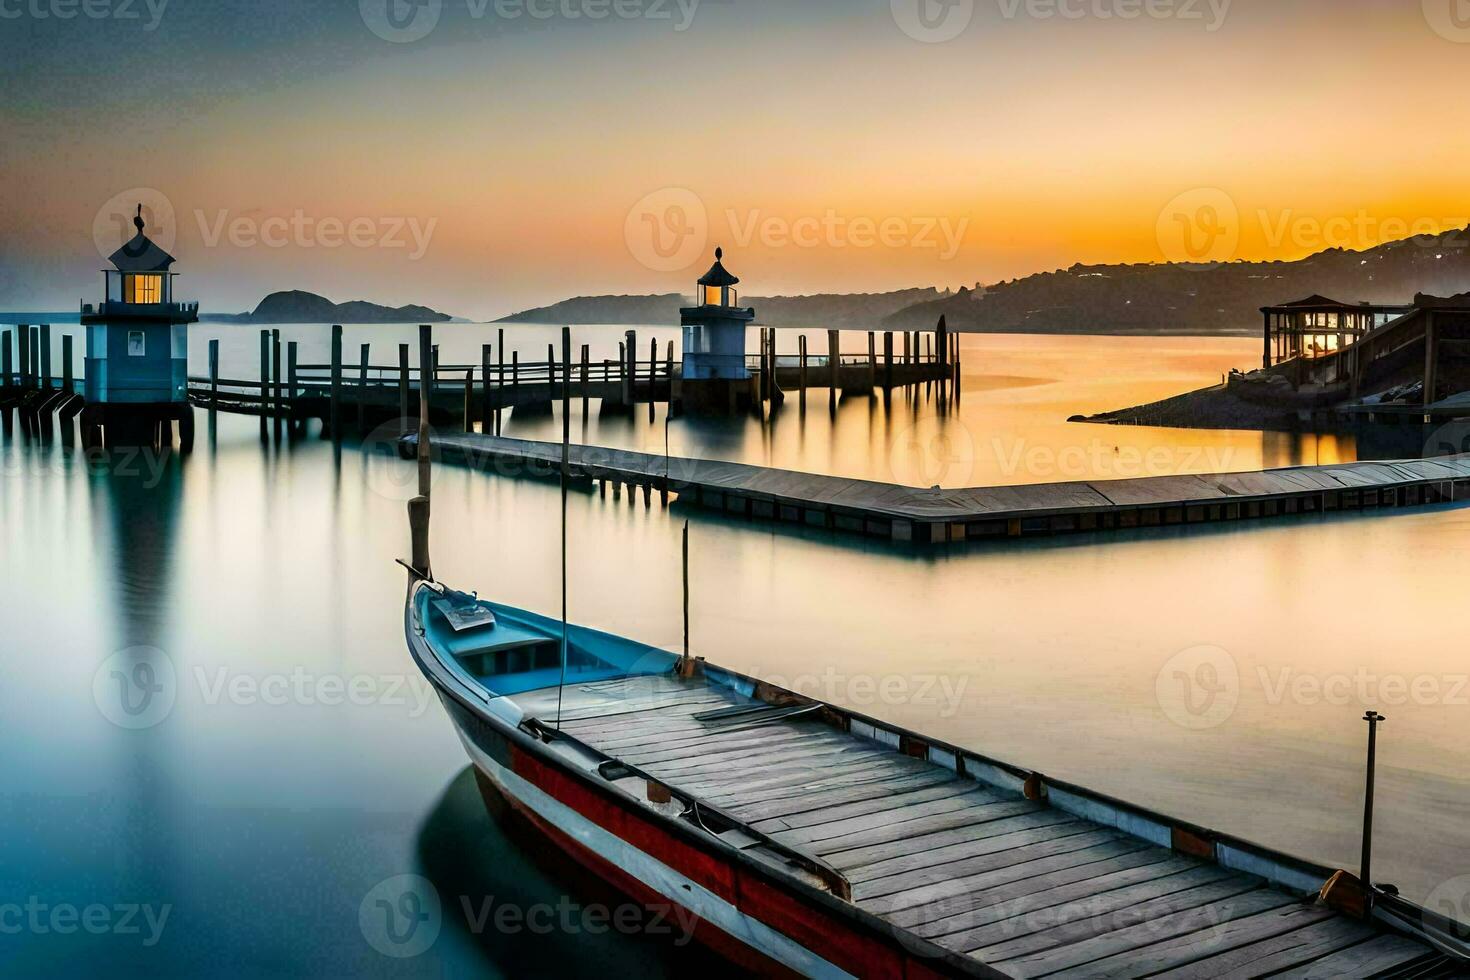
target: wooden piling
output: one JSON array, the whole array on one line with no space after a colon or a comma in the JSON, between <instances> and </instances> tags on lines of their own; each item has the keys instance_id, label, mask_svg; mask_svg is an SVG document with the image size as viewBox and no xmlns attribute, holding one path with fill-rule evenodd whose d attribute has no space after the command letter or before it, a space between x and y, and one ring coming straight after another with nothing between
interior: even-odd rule
<instances>
[{"instance_id":1,"label":"wooden piling","mask_svg":"<svg viewBox=\"0 0 1470 980\"><path fill-rule=\"evenodd\" d=\"M29 387L30 359L30 327L26 324L19 324L18 329L18 372L19 378L18 383L23 389Z\"/></svg>"},{"instance_id":2,"label":"wooden piling","mask_svg":"<svg viewBox=\"0 0 1470 980\"><path fill-rule=\"evenodd\" d=\"M588 418L590 402L589 385L590 363L590 346L585 344L581 346L581 377L582 411L584 423Z\"/></svg>"},{"instance_id":3,"label":"wooden piling","mask_svg":"<svg viewBox=\"0 0 1470 980\"><path fill-rule=\"evenodd\" d=\"M658 352L658 342L656 337L651 339L649 374L649 396L650 404L656 401L656 391Z\"/></svg>"},{"instance_id":4,"label":"wooden piling","mask_svg":"<svg viewBox=\"0 0 1470 980\"><path fill-rule=\"evenodd\" d=\"M829 406L835 409L837 405L840 392L840 372L841 366L840 343L840 330L828 330L829 369L830 387Z\"/></svg>"},{"instance_id":5,"label":"wooden piling","mask_svg":"<svg viewBox=\"0 0 1470 980\"><path fill-rule=\"evenodd\" d=\"M1425 357L1423 380L1423 403L1426 407L1436 401L1438 354L1438 342L1436 318L1434 311L1425 311L1424 341Z\"/></svg>"},{"instance_id":6,"label":"wooden piling","mask_svg":"<svg viewBox=\"0 0 1470 980\"><path fill-rule=\"evenodd\" d=\"M264 436L270 411L270 331L263 328L260 332L260 373L259 396L260 420L261 431Z\"/></svg>"},{"instance_id":7,"label":"wooden piling","mask_svg":"<svg viewBox=\"0 0 1470 980\"><path fill-rule=\"evenodd\" d=\"M399 357L399 401L400 435L407 435L413 428L413 420L410 415L411 370L410 365L410 344L400 344L398 349Z\"/></svg>"},{"instance_id":8,"label":"wooden piling","mask_svg":"<svg viewBox=\"0 0 1470 980\"><path fill-rule=\"evenodd\" d=\"M482 347L481 367L482 381L482 390L480 420L480 430L482 434L489 434L493 431L492 410L491 363L493 355L493 346L485 343Z\"/></svg>"},{"instance_id":9,"label":"wooden piling","mask_svg":"<svg viewBox=\"0 0 1470 980\"><path fill-rule=\"evenodd\" d=\"M432 372L430 376L429 385L430 405L432 410L432 398L437 393L440 365L440 348L437 344L432 346Z\"/></svg>"},{"instance_id":10,"label":"wooden piling","mask_svg":"<svg viewBox=\"0 0 1470 980\"><path fill-rule=\"evenodd\" d=\"M51 328L49 324L42 324L39 329L40 343L40 387L44 390L52 389L51 338Z\"/></svg>"},{"instance_id":11,"label":"wooden piling","mask_svg":"<svg viewBox=\"0 0 1470 980\"><path fill-rule=\"evenodd\" d=\"M296 418L295 404L299 394L299 341L290 341L287 346L287 373L288 379L285 408L287 420L294 425Z\"/></svg>"},{"instance_id":12,"label":"wooden piling","mask_svg":"<svg viewBox=\"0 0 1470 980\"><path fill-rule=\"evenodd\" d=\"M876 338L873 331L867 331L868 368L868 386L870 393L877 387L877 380Z\"/></svg>"},{"instance_id":13,"label":"wooden piling","mask_svg":"<svg viewBox=\"0 0 1470 980\"><path fill-rule=\"evenodd\" d=\"M557 372L557 359L554 344L548 344L548 398L553 402L557 400L559 396L556 388Z\"/></svg>"},{"instance_id":14,"label":"wooden piling","mask_svg":"<svg viewBox=\"0 0 1470 980\"><path fill-rule=\"evenodd\" d=\"M633 371L631 367L636 361L636 331L628 329L625 333L625 341L620 350L620 356L623 362L622 375L622 388L623 402L626 407L634 404L634 386L635 380Z\"/></svg>"},{"instance_id":15,"label":"wooden piling","mask_svg":"<svg viewBox=\"0 0 1470 980\"><path fill-rule=\"evenodd\" d=\"M357 415L357 426L359 433L365 432L366 410L366 404L368 392L368 379L370 360L370 344L364 343L360 346L359 381L356 401Z\"/></svg>"},{"instance_id":16,"label":"wooden piling","mask_svg":"<svg viewBox=\"0 0 1470 980\"><path fill-rule=\"evenodd\" d=\"M503 409L499 406L503 400L500 396L502 395L504 386L505 364L505 333L503 328L499 328L497 332L497 340L496 345L497 355L497 406L495 410L495 419L494 432L497 437L501 434Z\"/></svg>"},{"instance_id":17,"label":"wooden piling","mask_svg":"<svg viewBox=\"0 0 1470 980\"><path fill-rule=\"evenodd\" d=\"M894 337L892 331L884 331L884 382L883 386L886 392L893 387L894 375Z\"/></svg>"},{"instance_id":18,"label":"wooden piling","mask_svg":"<svg viewBox=\"0 0 1470 980\"><path fill-rule=\"evenodd\" d=\"M272 350L273 416L277 423L277 429L284 414L283 407L283 399L284 393L282 373L282 350L280 333L279 329L272 329Z\"/></svg>"},{"instance_id":19,"label":"wooden piling","mask_svg":"<svg viewBox=\"0 0 1470 980\"><path fill-rule=\"evenodd\" d=\"M74 394L73 343L73 337L69 334L62 336L62 387L67 396Z\"/></svg>"},{"instance_id":20,"label":"wooden piling","mask_svg":"<svg viewBox=\"0 0 1470 980\"><path fill-rule=\"evenodd\" d=\"M343 330L342 325L333 325L331 332L330 395L329 416L331 432L333 440L341 440L340 409L342 380Z\"/></svg>"},{"instance_id":21,"label":"wooden piling","mask_svg":"<svg viewBox=\"0 0 1470 980\"><path fill-rule=\"evenodd\" d=\"M466 371L463 401L463 432L473 432L473 403L474 381L474 367Z\"/></svg>"},{"instance_id":22,"label":"wooden piling","mask_svg":"<svg viewBox=\"0 0 1470 980\"><path fill-rule=\"evenodd\" d=\"M799 394L799 403L805 408L808 383L808 339L804 333L799 338L799 372L798 376Z\"/></svg>"},{"instance_id":23,"label":"wooden piling","mask_svg":"<svg viewBox=\"0 0 1470 980\"><path fill-rule=\"evenodd\" d=\"M512 351L511 380L512 397L513 405L516 404L516 397L518 393L519 377L519 351Z\"/></svg>"},{"instance_id":24,"label":"wooden piling","mask_svg":"<svg viewBox=\"0 0 1470 980\"><path fill-rule=\"evenodd\" d=\"M208 352L210 387L210 412L217 412L219 405L220 346L220 341L212 338L209 342Z\"/></svg>"},{"instance_id":25,"label":"wooden piling","mask_svg":"<svg viewBox=\"0 0 1470 980\"><path fill-rule=\"evenodd\" d=\"M671 407L673 400L674 360L675 347L673 340L668 342L667 349L666 371L669 387L669 400Z\"/></svg>"},{"instance_id":26,"label":"wooden piling","mask_svg":"<svg viewBox=\"0 0 1470 980\"><path fill-rule=\"evenodd\" d=\"M30 337L31 360L30 371L32 387L40 388L40 336L38 327L32 327Z\"/></svg>"},{"instance_id":27,"label":"wooden piling","mask_svg":"<svg viewBox=\"0 0 1470 980\"><path fill-rule=\"evenodd\" d=\"M0 387L11 387L14 383L11 344L12 331L0 331Z\"/></svg>"}]
</instances>

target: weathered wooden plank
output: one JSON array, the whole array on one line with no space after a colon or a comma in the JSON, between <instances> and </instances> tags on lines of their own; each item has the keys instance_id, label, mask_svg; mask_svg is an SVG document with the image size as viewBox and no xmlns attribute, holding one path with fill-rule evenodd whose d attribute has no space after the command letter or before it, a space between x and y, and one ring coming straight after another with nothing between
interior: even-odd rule
<instances>
[{"instance_id":1,"label":"weathered wooden plank","mask_svg":"<svg viewBox=\"0 0 1470 980\"><path fill-rule=\"evenodd\" d=\"M1000 902L1041 890L1092 877L1120 867L1116 862L1134 858L1140 863L1156 863L1172 853L1118 833L1115 838L1106 842L964 877L946 878L933 884L922 885L862 901L863 907L901 924L932 918L929 908L942 901L947 903L959 895L973 901L962 908L978 908L989 904L988 897L995 894Z\"/></svg>"},{"instance_id":2,"label":"weathered wooden plank","mask_svg":"<svg viewBox=\"0 0 1470 980\"><path fill-rule=\"evenodd\" d=\"M988 789L979 787L972 781L952 778L937 783L874 799L866 799L829 807L822 807L778 817L765 818L755 821L756 829L768 832L784 830L801 831L858 817L871 817L876 820L883 820L883 814L933 802L948 800L978 792L985 796L992 795Z\"/></svg>"},{"instance_id":3,"label":"weathered wooden plank","mask_svg":"<svg viewBox=\"0 0 1470 980\"><path fill-rule=\"evenodd\" d=\"M615 748L618 757L638 764L673 763L683 760L714 757L732 752L759 751L764 748L776 746L852 744L839 734L827 731L783 727L731 733L714 732L685 738L671 744L656 742L639 746ZM608 746L608 741L599 739L597 743L599 747Z\"/></svg>"},{"instance_id":4,"label":"weathered wooden plank","mask_svg":"<svg viewBox=\"0 0 1470 980\"><path fill-rule=\"evenodd\" d=\"M1030 868L1044 859L1087 849L1125 839L1126 835L1118 831L1093 829L1084 833L1055 838L1027 845L953 861L942 867L923 867L853 884L854 899L866 904L871 900L909 890L992 873L1029 873Z\"/></svg>"},{"instance_id":5,"label":"weathered wooden plank","mask_svg":"<svg viewBox=\"0 0 1470 980\"><path fill-rule=\"evenodd\" d=\"M1098 980L1126 980L1133 977L1150 975L1192 963L1219 953L1268 941L1285 933L1332 918L1336 914L1326 909L1297 904L1234 920L1199 932L1178 937L1101 960L1096 960L1068 973Z\"/></svg>"},{"instance_id":6,"label":"weathered wooden plank","mask_svg":"<svg viewBox=\"0 0 1470 980\"><path fill-rule=\"evenodd\" d=\"M891 799L913 790L941 785L969 788L974 784L956 777L951 773L937 768L926 772L915 773L896 780L873 782L854 786L836 787L765 801L732 801L727 808L734 814L748 821L784 817L859 802Z\"/></svg>"},{"instance_id":7,"label":"weathered wooden plank","mask_svg":"<svg viewBox=\"0 0 1470 980\"><path fill-rule=\"evenodd\" d=\"M1304 966L1329 954L1366 941L1378 934L1372 927L1338 915L1264 940L1251 943L1170 969L1158 975L1158 980L1247 980L1290 968Z\"/></svg>"},{"instance_id":8,"label":"weathered wooden plank","mask_svg":"<svg viewBox=\"0 0 1470 980\"><path fill-rule=\"evenodd\" d=\"M816 844L880 828L909 826L920 819L1000 802L1018 802L1002 798L999 794L973 786L966 792L905 802L894 800L895 806L887 810L859 814L815 823L799 828L781 828L781 840Z\"/></svg>"},{"instance_id":9,"label":"weathered wooden plank","mask_svg":"<svg viewBox=\"0 0 1470 980\"><path fill-rule=\"evenodd\" d=\"M1309 964L1275 974L1272 980L1325 980L1344 977L1369 977L1392 970L1401 969L1422 960L1430 959L1436 955L1426 947L1401 936L1385 934L1368 941L1328 955Z\"/></svg>"},{"instance_id":10,"label":"weathered wooden plank","mask_svg":"<svg viewBox=\"0 0 1470 980\"><path fill-rule=\"evenodd\" d=\"M926 938L954 935L975 930L993 923L1086 899L1110 891L1182 873L1198 867L1198 862L1182 857L1172 857L1163 849L1150 849L1131 853L1089 868L1068 869L1072 880L1058 883L1058 874L1067 877L1067 873L1055 873L1017 882L1010 886L969 892L946 904L946 911L953 913L937 920L926 910L906 909L888 916L889 920L906 927Z\"/></svg>"},{"instance_id":11,"label":"weathered wooden plank","mask_svg":"<svg viewBox=\"0 0 1470 980\"><path fill-rule=\"evenodd\" d=\"M1224 882L1132 907L1122 914L1103 917L1102 921L1077 923L1075 928L1040 933L974 954L986 962L1001 963L1004 971L1018 977L1042 976L1071 970L1116 954L1221 925L1226 922L1295 902L1289 896L1267 889L1230 893L1239 883ZM1051 940L1051 947L1013 959L1013 951ZM1207 895L1210 899L1201 904L1199 900Z\"/></svg>"},{"instance_id":12,"label":"weathered wooden plank","mask_svg":"<svg viewBox=\"0 0 1470 980\"><path fill-rule=\"evenodd\" d=\"M882 757L882 750L850 740L834 742L819 739L811 744L782 742L766 746L737 748L720 752L712 752L706 757L650 762L641 764L668 777L697 778L712 772L731 777L751 771L777 772L794 764L809 764L819 759L823 764Z\"/></svg>"},{"instance_id":13,"label":"weathered wooden plank","mask_svg":"<svg viewBox=\"0 0 1470 980\"><path fill-rule=\"evenodd\" d=\"M1002 814L995 820L828 854L827 861L840 869L856 868L915 855L969 845L1026 831L1080 823L1075 817L1062 811L1036 808L1032 806L1020 814Z\"/></svg>"},{"instance_id":14,"label":"weathered wooden plank","mask_svg":"<svg viewBox=\"0 0 1470 980\"><path fill-rule=\"evenodd\" d=\"M963 842L910 854L905 854L885 860L852 868L844 874L854 883L896 875L919 869L946 865L1011 850L1019 850L1032 844L1043 843L1057 838L1083 835L1096 831L1096 825L1074 820L1022 830L1015 833Z\"/></svg>"},{"instance_id":15,"label":"weathered wooden plank","mask_svg":"<svg viewBox=\"0 0 1470 980\"><path fill-rule=\"evenodd\" d=\"M796 767L789 771L755 778L729 779L714 777L689 781L683 784L709 793L712 799L737 799L758 801L779 798L784 795L859 782L886 781L903 772L921 771L926 767L914 760L915 766L900 770L893 764L901 758L891 756L886 758L869 759L820 767Z\"/></svg>"},{"instance_id":16,"label":"weathered wooden plank","mask_svg":"<svg viewBox=\"0 0 1470 980\"><path fill-rule=\"evenodd\" d=\"M961 810L910 819L817 842L806 842L804 849L825 857L908 840L921 843L931 837L938 837L947 832L956 832L983 827L1009 818L1037 813L1037 805L1029 801L996 801L976 805Z\"/></svg>"},{"instance_id":17,"label":"weathered wooden plank","mask_svg":"<svg viewBox=\"0 0 1470 980\"><path fill-rule=\"evenodd\" d=\"M1215 866L1196 864L1192 867L1159 873L1145 880L1064 901L944 937L941 944L962 952L978 952L983 959L998 961L1078 941L1144 921L1150 916L1171 914L1257 888L1259 883Z\"/></svg>"}]
</instances>

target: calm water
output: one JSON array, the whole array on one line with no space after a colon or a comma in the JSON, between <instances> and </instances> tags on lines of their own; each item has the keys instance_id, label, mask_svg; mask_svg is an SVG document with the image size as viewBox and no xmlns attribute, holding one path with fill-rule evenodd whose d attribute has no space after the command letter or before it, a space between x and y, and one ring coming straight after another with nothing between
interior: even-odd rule
<instances>
[{"instance_id":1,"label":"calm water","mask_svg":"<svg viewBox=\"0 0 1470 980\"><path fill-rule=\"evenodd\" d=\"M669 975L719 966L662 936L575 929L574 941L555 941L528 928L475 930L462 909L617 905L617 901L484 814L451 728L411 667L400 640L408 476L403 463L310 439L263 444L254 421L222 416L212 431L200 416L200 445L187 460L110 459L92 467L66 449L6 439L0 459L0 642L8 677L1 689L0 957L8 974L376 974L454 976L569 970ZM1470 511L1453 508L922 552L574 493L570 510L572 615L584 623L676 648L680 636L679 531L692 520L693 646L698 654L999 757L1328 863L1356 868L1365 708L1383 710L1377 871L1413 898L1459 893L1470 831L1469 665L1463 647L1461 566L1470 550ZM1066 425L1066 416L1136 403L1210 382L1253 355L1252 341L967 337L965 398L958 416L939 421L924 398L845 402L833 422L822 393L766 422L671 424L672 450L827 472L954 486L1352 459L1360 447L1351 437L1182 432ZM559 607L556 486L496 479L444 466L435 469L434 556L440 578L510 603L548 611ZM358 920L377 883L404 873L430 878L444 904L439 938L421 957L394 961L376 951ZM599 420L576 414L574 439L663 449L664 419ZM438 331L447 359L477 359L484 328L447 326ZM157 698L122 711L116 674L155 686ZM194 341L222 333L249 359L257 337L206 326ZM409 337L400 327L350 329L387 347ZM544 349L546 330L512 331L522 350ZM510 435L549 435L557 422L512 423ZM577 341L614 346L622 331L589 329ZM94 935L58 910L94 907ZM325 348L317 328L292 333Z\"/></svg>"}]
</instances>

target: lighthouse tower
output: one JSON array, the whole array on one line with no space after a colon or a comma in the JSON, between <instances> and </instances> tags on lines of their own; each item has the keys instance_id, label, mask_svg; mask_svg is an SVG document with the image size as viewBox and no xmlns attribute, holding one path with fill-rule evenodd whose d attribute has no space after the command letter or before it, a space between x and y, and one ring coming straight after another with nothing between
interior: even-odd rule
<instances>
[{"instance_id":1,"label":"lighthouse tower","mask_svg":"<svg viewBox=\"0 0 1470 980\"><path fill-rule=\"evenodd\" d=\"M141 204L134 220L136 235L109 257L113 268L104 272L104 299L95 306L83 304L80 323L86 328L85 401L81 422L85 442L98 443L105 429L108 444L152 444L171 440L171 420L180 422L180 443L186 450L192 441L192 412L188 403L187 377L188 325L197 321L198 304L173 301L173 258L145 235Z\"/></svg>"},{"instance_id":2,"label":"lighthouse tower","mask_svg":"<svg viewBox=\"0 0 1470 980\"><path fill-rule=\"evenodd\" d=\"M736 287L740 281L723 266L723 249L716 249L716 261L709 271L697 281L696 306L682 309L683 345L682 391L684 407L687 411L713 413L733 413L747 410L753 399L752 378L745 361L747 327L755 318L755 309L739 307Z\"/></svg>"}]
</instances>

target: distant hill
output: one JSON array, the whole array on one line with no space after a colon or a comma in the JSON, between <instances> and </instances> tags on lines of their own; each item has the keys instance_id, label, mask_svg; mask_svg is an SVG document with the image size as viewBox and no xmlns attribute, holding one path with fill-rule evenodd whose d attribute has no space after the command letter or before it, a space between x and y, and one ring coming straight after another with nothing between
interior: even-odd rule
<instances>
[{"instance_id":1,"label":"distant hill","mask_svg":"<svg viewBox=\"0 0 1470 980\"><path fill-rule=\"evenodd\" d=\"M827 329L875 329L886 317L917 304L941 300L947 294L932 288L917 288L888 293L866 294L820 294L790 297L741 297L742 305L755 307L759 323L775 327ZM578 297L546 307L521 312L504 318L501 322L564 324L677 325L680 319L680 308L692 304L692 299L676 294Z\"/></svg>"},{"instance_id":2,"label":"distant hill","mask_svg":"<svg viewBox=\"0 0 1470 980\"><path fill-rule=\"evenodd\" d=\"M381 323L447 323L454 318L422 306L412 305L394 308L362 301L354 301L338 304L316 294L298 290L272 293L263 300L253 312L234 315L220 314L202 314L201 319L207 320L257 324L309 323L343 323L358 324Z\"/></svg>"},{"instance_id":3,"label":"distant hill","mask_svg":"<svg viewBox=\"0 0 1470 980\"><path fill-rule=\"evenodd\" d=\"M1470 289L1470 233L1469 229L1393 242L1362 251L1330 249L1293 262L1240 262L1203 266L1173 264L1077 265L1065 270L1034 275L979 290L968 290L907 308L886 318L885 329L928 329L944 314L951 329L982 332L1098 334L1258 334L1261 328L1260 308L1320 294L1342 302L1408 304L1417 293L1454 294Z\"/></svg>"}]
</instances>

